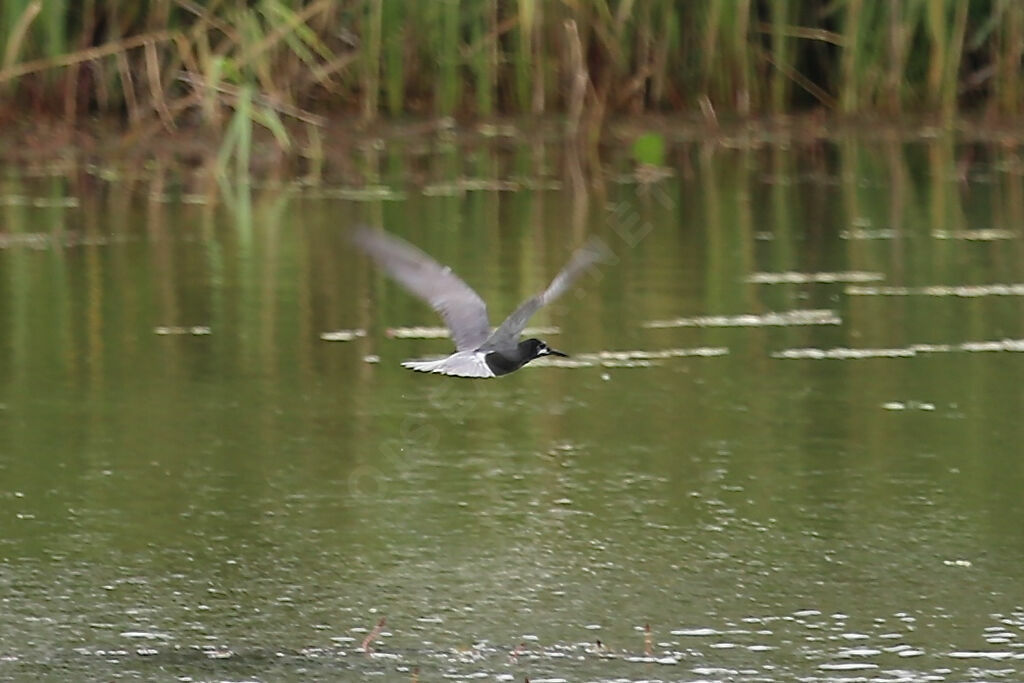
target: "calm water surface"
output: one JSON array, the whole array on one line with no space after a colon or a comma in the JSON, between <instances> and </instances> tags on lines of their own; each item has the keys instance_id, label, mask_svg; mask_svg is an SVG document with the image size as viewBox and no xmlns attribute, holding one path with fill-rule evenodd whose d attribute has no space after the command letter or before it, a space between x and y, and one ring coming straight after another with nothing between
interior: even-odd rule
<instances>
[{"instance_id":1,"label":"calm water surface","mask_svg":"<svg viewBox=\"0 0 1024 683\"><path fill-rule=\"evenodd\" d=\"M717 144L671 146L667 177L639 184L627 155L611 154L601 187L585 195L563 176L560 155L520 149L466 151L416 159L368 157L384 198L368 199L344 188L196 188L170 172L106 182L88 174L5 173L0 191L0 679L377 680L955 681L1024 679L1024 191L1018 147L971 147L940 139L909 143L846 140L807 148L738 149ZM475 382L412 374L397 365L404 358L448 352L447 339L407 338L399 328L437 325L437 317L346 246L344 231L359 220L386 226L449 264L484 295L496 319L540 289L588 234L604 238L616 259L532 322L559 328L545 338L574 355L573 364L532 366L499 381ZM326 341L320 335L341 330L351 341Z\"/></svg>"}]
</instances>

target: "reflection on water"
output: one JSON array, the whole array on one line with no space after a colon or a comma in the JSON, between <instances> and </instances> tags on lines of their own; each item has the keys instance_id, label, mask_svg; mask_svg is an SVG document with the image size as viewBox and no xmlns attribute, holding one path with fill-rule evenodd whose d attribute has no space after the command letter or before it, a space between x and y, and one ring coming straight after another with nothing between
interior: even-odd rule
<instances>
[{"instance_id":1,"label":"reflection on water","mask_svg":"<svg viewBox=\"0 0 1024 683\"><path fill-rule=\"evenodd\" d=\"M538 148L371 150L360 161L365 187L208 188L169 169L141 169L110 184L89 174L8 174L0 183L0 379L0 677L330 680L378 672L389 680L911 680L1016 679L1024 669L1022 394L1024 199L1015 144L971 149L938 138L909 144L848 140L792 148L683 143L670 147L671 173L636 174L627 157L611 154L584 196L555 151ZM347 247L344 231L358 221L384 225L449 264L489 302L496 320L546 284L574 247L596 233L618 259L532 321L574 357L530 364L531 371L482 383L408 373L399 361L449 351L434 314ZM978 161L953 175L960 157Z\"/></svg>"}]
</instances>

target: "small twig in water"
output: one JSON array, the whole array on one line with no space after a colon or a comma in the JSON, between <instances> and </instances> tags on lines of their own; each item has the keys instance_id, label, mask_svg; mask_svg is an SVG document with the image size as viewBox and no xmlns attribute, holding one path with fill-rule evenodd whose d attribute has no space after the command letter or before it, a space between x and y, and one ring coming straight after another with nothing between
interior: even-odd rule
<instances>
[{"instance_id":1,"label":"small twig in water","mask_svg":"<svg viewBox=\"0 0 1024 683\"><path fill-rule=\"evenodd\" d=\"M651 627L648 622L645 626L644 642L645 644L645 655L649 657L653 655L653 647L651 631Z\"/></svg>"},{"instance_id":2,"label":"small twig in water","mask_svg":"<svg viewBox=\"0 0 1024 683\"><path fill-rule=\"evenodd\" d=\"M381 617L377 624L362 642L361 649L368 654L371 652L370 647L372 643L380 634L386 623L386 617Z\"/></svg>"}]
</instances>

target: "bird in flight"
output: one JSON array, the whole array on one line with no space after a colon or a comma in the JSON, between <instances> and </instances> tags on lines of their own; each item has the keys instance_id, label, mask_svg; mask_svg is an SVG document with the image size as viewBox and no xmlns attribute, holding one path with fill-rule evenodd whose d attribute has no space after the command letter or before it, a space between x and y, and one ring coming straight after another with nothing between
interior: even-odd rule
<instances>
[{"instance_id":1,"label":"bird in flight","mask_svg":"<svg viewBox=\"0 0 1024 683\"><path fill-rule=\"evenodd\" d=\"M369 256L394 279L440 314L450 331L456 348L451 355L435 360L406 360L401 365L416 371L471 378L492 378L514 372L536 358L550 355L566 357L565 353L551 348L543 341L533 338L520 340L520 336L528 321L538 309L562 295L579 275L609 255L607 247L599 240L593 239L574 253L569 262L553 280L544 291L526 300L493 331L489 322L486 305L479 295L452 271L409 243L385 232L360 226L352 232L352 241Z\"/></svg>"}]
</instances>

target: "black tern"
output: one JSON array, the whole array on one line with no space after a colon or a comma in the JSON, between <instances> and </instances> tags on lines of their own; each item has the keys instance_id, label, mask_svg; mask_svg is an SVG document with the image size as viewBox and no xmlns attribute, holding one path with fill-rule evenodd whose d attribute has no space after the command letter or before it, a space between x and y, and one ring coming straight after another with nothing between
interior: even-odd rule
<instances>
[{"instance_id":1,"label":"black tern","mask_svg":"<svg viewBox=\"0 0 1024 683\"><path fill-rule=\"evenodd\" d=\"M367 254L394 279L440 314L451 332L456 349L451 355L437 360L409 360L402 363L404 367L417 371L469 378L491 378L512 373L536 358L550 355L566 357L565 353L551 348L543 341L532 338L519 341L520 336L528 321L538 309L562 295L582 272L604 259L608 251L600 241L593 240L575 252L569 262L543 292L525 301L495 329L491 330L486 305L479 295L454 273L414 246L383 231L360 227L352 232L352 241Z\"/></svg>"}]
</instances>

